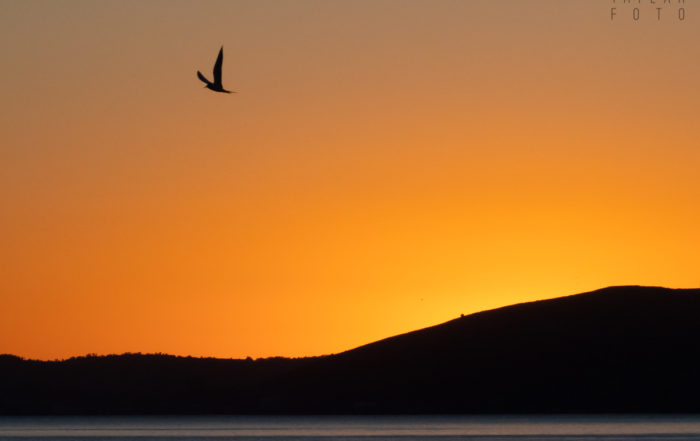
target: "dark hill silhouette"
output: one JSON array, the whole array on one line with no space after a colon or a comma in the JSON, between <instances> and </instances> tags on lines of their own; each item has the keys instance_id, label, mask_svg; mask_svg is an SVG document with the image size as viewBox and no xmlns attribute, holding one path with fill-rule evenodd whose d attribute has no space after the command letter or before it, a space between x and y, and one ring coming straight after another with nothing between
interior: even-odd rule
<instances>
[{"instance_id":1,"label":"dark hill silhouette","mask_svg":"<svg viewBox=\"0 0 700 441\"><path fill-rule=\"evenodd\" d=\"M133 354L79 357L57 362L30 361L7 355L0 357L0 414L286 413L428 413L545 412L700 412L700 289L673 289L631 286L609 288L573 296L516 305L469 315L432 327L396 336L331 356L295 359L232 360Z\"/></svg>"}]
</instances>

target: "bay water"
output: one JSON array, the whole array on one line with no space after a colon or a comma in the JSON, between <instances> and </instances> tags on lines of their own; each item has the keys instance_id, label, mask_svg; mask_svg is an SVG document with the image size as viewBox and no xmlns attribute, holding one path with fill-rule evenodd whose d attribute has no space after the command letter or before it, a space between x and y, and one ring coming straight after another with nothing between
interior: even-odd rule
<instances>
[{"instance_id":1,"label":"bay water","mask_svg":"<svg viewBox=\"0 0 700 441\"><path fill-rule=\"evenodd\" d=\"M175 416L37 417L0 417L0 441L48 441L52 440L105 441L143 440L212 441L224 440L241 441L310 441L331 440L354 441L478 440L491 441L529 441L534 440L563 441L700 440L700 415L548 415L528 416L507 415L497 416L403 416Z\"/></svg>"}]
</instances>

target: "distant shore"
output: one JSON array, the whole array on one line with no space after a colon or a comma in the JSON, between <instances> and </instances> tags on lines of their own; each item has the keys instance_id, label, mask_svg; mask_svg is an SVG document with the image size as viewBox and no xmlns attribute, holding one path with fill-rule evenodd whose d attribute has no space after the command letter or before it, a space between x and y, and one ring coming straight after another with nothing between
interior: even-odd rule
<instances>
[{"instance_id":1,"label":"distant shore","mask_svg":"<svg viewBox=\"0 0 700 441\"><path fill-rule=\"evenodd\" d=\"M0 415L213 414L433 414L548 413L700 413L700 376L696 374L700 361L700 291L632 286L607 288L593 292L506 307L465 316L440 325L389 338L339 354L296 359L276 358L245 360L181 357L159 354L131 354L77 357L62 361L33 361L9 355L0 355Z\"/></svg>"}]
</instances>

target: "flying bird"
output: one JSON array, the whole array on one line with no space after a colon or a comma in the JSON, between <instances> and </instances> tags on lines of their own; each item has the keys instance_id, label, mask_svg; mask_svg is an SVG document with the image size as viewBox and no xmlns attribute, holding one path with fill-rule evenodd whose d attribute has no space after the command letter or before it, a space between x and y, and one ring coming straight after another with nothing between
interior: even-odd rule
<instances>
[{"instance_id":1,"label":"flying bird","mask_svg":"<svg viewBox=\"0 0 700 441\"><path fill-rule=\"evenodd\" d=\"M223 52L223 45L220 50L215 64L213 70L213 82L211 82L199 71L197 71L197 76L202 82L207 83L205 87L211 90L216 92L229 93L234 93L224 89L222 83L222 74Z\"/></svg>"}]
</instances>

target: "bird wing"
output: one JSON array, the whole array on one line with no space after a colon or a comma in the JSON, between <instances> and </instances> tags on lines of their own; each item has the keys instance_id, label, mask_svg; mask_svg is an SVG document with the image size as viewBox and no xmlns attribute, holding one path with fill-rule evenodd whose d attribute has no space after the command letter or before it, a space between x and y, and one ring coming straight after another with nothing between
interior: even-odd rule
<instances>
[{"instance_id":1,"label":"bird wing","mask_svg":"<svg viewBox=\"0 0 700 441\"><path fill-rule=\"evenodd\" d=\"M210 81L207 80L200 71L197 71L197 75L199 79L208 85L209 83L210 85Z\"/></svg>"},{"instance_id":2,"label":"bird wing","mask_svg":"<svg viewBox=\"0 0 700 441\"><path fill-rule=\"evenodd\" d=\"M223 52L223 48L222 46L219 53L215 64L213 69L214 83L220 85L222 84L222 74Z\"/></svg>"}]
</instances>

